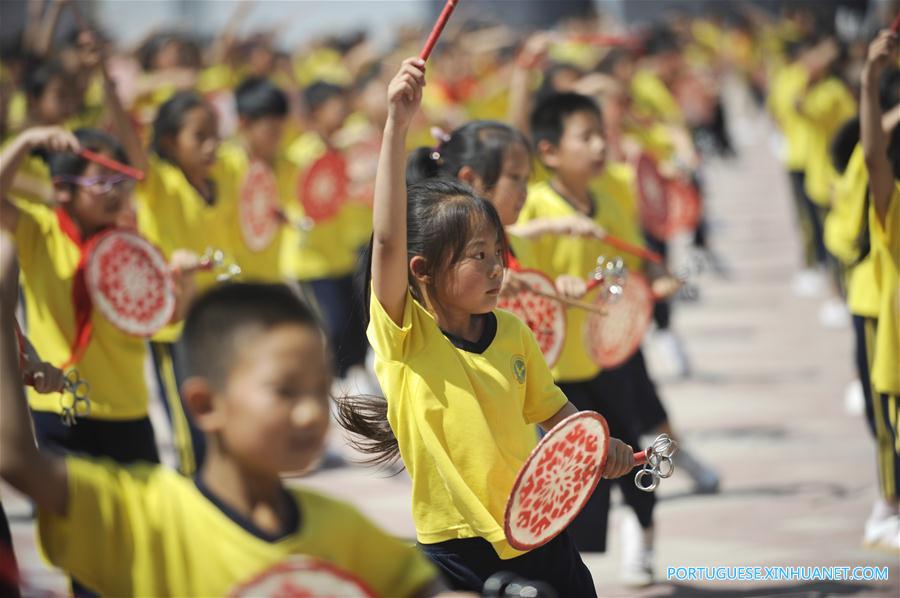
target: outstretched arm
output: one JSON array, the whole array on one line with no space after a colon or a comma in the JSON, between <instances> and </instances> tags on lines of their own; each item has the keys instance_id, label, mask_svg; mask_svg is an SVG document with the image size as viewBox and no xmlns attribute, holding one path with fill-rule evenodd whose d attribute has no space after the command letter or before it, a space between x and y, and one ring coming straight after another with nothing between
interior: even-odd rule
<instances>
[{"instance_id":1,"label":"outstretched arm","mask_svg":"<svg viewBox=\"0 0 900 598\"><path fill-rule=\"evenodd\" d=\"M389 108L375 182L373 224L372 287L376 297L394 322L401 325L408 286L407 233L406 206L407 200L405 169L405 144L410 123L421 102L425 81L424 62L417 58L407 58L403 63L399 71L390 83L388 89Z\"/></svg>"}]
</instances>

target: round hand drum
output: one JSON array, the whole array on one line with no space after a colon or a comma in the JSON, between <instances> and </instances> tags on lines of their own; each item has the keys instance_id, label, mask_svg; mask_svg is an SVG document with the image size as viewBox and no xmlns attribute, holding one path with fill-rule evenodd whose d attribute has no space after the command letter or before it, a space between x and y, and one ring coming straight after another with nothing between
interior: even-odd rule
<instances>
[{"instance_id":1,"label":"round hand drum","mask_svg":"<svg viewBox=\"0 0 900 598\"><path fill-rule=\"evenodd\" d=\"M668 232L669 236L678 232L687 231L693 231L697 226L700 216L700 196L695 186L691 183L676 179L671 179L666 182L667 195L669 199Z\"/></svg>"},{"instance_id":2,"label":"round hand drum","mask_svg":"<svg viewBox=\"0 0 900 598\"><path fill-rule=\"evenodd\" d=\"M300 201L307 216L315 222L319 222L332 218L337 214L347 198L348 188L347 164L343 156L338 151L330 150L313 163L301 178L298 192Z\"/></svg>"},{"instance_id":3,"label":"round hand drum","mask_svg":"<svg viewBox=\"0 0 900 598\"><path fill-rule=\"evenodd\" d=\"M256 596L273 596L315 598L372 598L377 595L352 574L322 560L304 556L294 558L276 565L249 581L234 589L230 594L233 598L248 598Z\"/></svg>"},{"instance_id":4,"label":"round hand drum","mask_svg":"<svg viewBox=\"0 0 900 598\"><path fill-rule=\"evenodd\" d=\"M666 239L670 236L669 217L669 200L667 196L667 188L665 180L659 171L654 159L645 153L638 158L636 166L636 176L640 218L643 228L658 239Z\"/></svg>"},{"instance_id":5,"label":"round hand drum","mask_svg":"<svg viewBox=\"0 0 900 598\"><path fill-rule=\"evenodd\" d=\"M556 296L556 289L551 279L539 271L525 269L516 273L528 287L542 293L538 294L527 289L521 291L511 298L501 298L496 306L514 313L532 330L548 365L552 367L558 362L565 340L566 330L566 315L564 305L548 296Z\"/></svg>"},{"instance_id":6,"label":"round hand drum","mask_svg":"<svg viewBox=\"0 0 900 598\"><path fill-rule=\"evenodd\" d=\"M246 245L252 252L260 252L268 247L277 234L280 224L278 216L278 191L275 177L271 169L262 162L254 161L249 167L241 187L239 197L239 221L240 229Z\"/></svg>"},{"instance_id":7,"label":"round hand drum","mask_svg":"<svg viewBox=\"0 0 900 598\"><path fill-rule=\"evenodd\" d=\"M100 234L93 242L85 263L85 278L87 289L93 305L99 312L119 329L128 334L145 337L151 336L170 321L175 309L175 297L174 288L164 257L152 244L136 233L129 230L113 229Z\"/></svg>"},{"instance_id":8,"label":"round hand drum","mask_svg":"<svg viewBox=\"0 0 900 598\"><path fill-rule=\"evenodd\" d=\"M519 473L507 500L504 521L504 531L511 547L521 550L529 550L545 544L561 533L583 509L606 469L606 459L609 448L609 429L603 416L593 411L581 411L566 418L554 426L532 451ZM659 434L650 448L634 454L634 464L644 466L634 477L634 485L646 492L654 491L662 478L667 478L675 472L672 459L679 446L665 434Z\"/></svg>"},{"instance_id":9,"label":"round hand drum","mask_svg":"<svg viewBox=\"0 0 900 598\"><path fill-rule=\"evenodd\" d=\"M647 280L643 275L636 272L629 272L619 294L614 296L604 293L598 294L595 303L607 311L605 315L590 314L585 324L584 340L588 353L597 365L606 368L616 367L624 363L638 350L653 316L653 293Z\"/></svg>"}]
</instances>

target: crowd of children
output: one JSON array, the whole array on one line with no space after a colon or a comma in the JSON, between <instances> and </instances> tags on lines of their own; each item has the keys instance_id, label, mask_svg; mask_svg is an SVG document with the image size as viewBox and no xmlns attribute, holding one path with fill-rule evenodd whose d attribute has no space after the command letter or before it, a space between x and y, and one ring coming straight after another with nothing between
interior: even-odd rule
<instances>
[{"instance_id":1,"label":"crowd of children","mask_svg":"<svg viewBox=\"0 0 900 598\"><path fill-rule=\"evenodd\" d=\"M847 304L857 338L856 362L876 451L881 495L863 532L867 544L900 551L900 274L900 76L897 31L839 39L803 8L777 17L748 7L721 18L674 19L648 30L626 30L593 13L535 34L469 22L446 34L429 63L413 57L422 39L403 31L386 52L362 35L322 39L291 55L277 49L275 32L239 36L250 5L241 2L225 30L206 47L178 32L155 32L131 52L118 50L67 1L34 10L21 37L0 56L0 296L0 476L35 502L39 545L47 560L70 576L75 595L259 595L268 583L290 588L298 557L311 557L350 574L377 595L433 595L449 589L478 593L501 570L546 584L562 596L595 596L594 582L579 553L605 551L611 489L618 486L629 512L623 521L623 578L636 586L653 582L655 495L635 488L633 455L647 435L674 430L640 348L615 367L600 367L586 348L587 308L610 289L587 284L601 257L620 256L628 271L645 274L655 299L653 340L680 376L691 371L670 315L683 284L666 264L668 233L654 225L636 163L649 160L657 177L691 191L697 214L679 230L691 236L696 258L726 276L706 233L700 164L711 155L733 155L718 83L727 72L759 98L783 134L785 162L805 243L798 293L814 295L827 271L833 287L822 317L832 325ZM581 409L604 415L612 435L604 478L571 526L549 543L525 553L512 547L504 533L504 508L514 480L542 433ZM411 479L416 547L386 535L348 505L282 482L316 467L333 413L353 444L377 462L401 462ZM122 228L135 231L160 251L175 300L171 318L148 338L130 334L92 303L86 267L99 238ZM544 272L567 307L560 357L549 365L531 329L496 303L527 289L523 269ZM164 406L176 450L176 471L162 464L148 409L154 400ZM0 592L16 592L17 574L8 527L0 504ZM701 492L717 492L719 475L682 449L679 461ZM73 369L90 385L90 410L76 411L75 426L64 420L74 402L63 375ZM78 14L73 33L60 39L53 30L66 9ZM621 242L660 253L661 262L621 252ZM229 275L205 268L213 254Z\"/></svg>"}]
</instances>

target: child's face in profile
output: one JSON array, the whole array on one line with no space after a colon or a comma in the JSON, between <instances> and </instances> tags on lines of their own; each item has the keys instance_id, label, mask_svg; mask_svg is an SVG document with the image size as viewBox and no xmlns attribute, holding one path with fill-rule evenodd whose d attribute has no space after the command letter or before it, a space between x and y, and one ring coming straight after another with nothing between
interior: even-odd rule
<instances>
[{"instance_id":1,"label":"child's face in profile","mask_svg":"<svg viewBox=\"0 0 900 598\"><path fill-rule=\"evenodd\" d=\"M180 129L174 139L171 154L179 167L188 175L194 177L205 177L215 163L219 141L216 118L211 108L204 106L198 106L186 112Z\"/></svg>"},{"instance_id":2,"label":"child's face in profile","mask_svg":"<svg viewBox=\"0 0 900 598\"><path fill-rule=\"evenodd\" d=\"M336 95L331 97L314 110L313 118L328 134L332 134L340 130L349 114L349 107L346 98L340 95Z\"/></svg>"},{"instance_id":3,"label":"child's face in profile","mask_svg":"<svg viewBox=\"0 0 900 598\"><path fill-rule=\"evenodd\" d=\"M238 337L239 346L224 391L214 399L222 415L222 423L218 433L221 447L233 459L252 471L271 476L307 471L317 460L323 449L329 422L329 395L331 383L331 369L327 359L323 337L320 331L312 326L287 323L263 332L249 332Z\"/></svg>"},{"instance_id":4,"label":"child's face in profile","mask_svg":"<svg viewBox=\"0 0 900 598\"><path fill-rule=\"evenodd\" d=\"M504 271L504 261L503 250L498 231L489 222L484 222L477 226L466 247L461 259L439 275L436 282L437 290L435 299L441 306L470 314L481 314L490 312L496 307Z\"/></svg>"},{"instance_id":5,"label":"child's face in profile","mask_svg":"<svg viewBox=\"0 0 900 598\"><path fill-rule=\"evenodd\" d=\"M285 118L274 116L266 116L250 121L243 122L242 127L249 150L253 157L269 163L274 163L281 146L285 124Z\"/></svg>"},{"instance_id":6,"label":"child's face in profile","mask_svg":"<svg viewBox=\"0 0 900 598\"><path fill-rule=\"evenodd\" d=\"M509 226L516 222L525 202L527 195L527 186L531 171L531 156L527 149L519 143L514 143L506 150L500 176L493 189L485 195L496 209L504 226ZM481 189L476 189L481 193Z\"/></svg>"},{"instance_id":7,"label":"child's face in profile","mask_svg":"<svg viewBox=\"0 0 900 598\"><path fill-rule=\"evenodd\" d=\"M585 180L595 177L602 173L605 164L607 147L603 131L603 126L600 116L590 111L580 111L569 115L564 120L563 134L556 149L554 163L549 165L558 173L562 175Z\"/></svg>"}]
</instances>

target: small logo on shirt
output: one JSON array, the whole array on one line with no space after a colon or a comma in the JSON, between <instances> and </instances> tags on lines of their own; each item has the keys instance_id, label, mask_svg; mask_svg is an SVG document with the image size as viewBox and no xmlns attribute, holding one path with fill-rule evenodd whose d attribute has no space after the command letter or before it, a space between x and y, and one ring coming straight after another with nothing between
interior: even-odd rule
<instances>
[{"instance_id":1,"label":"small logo on shirt","mask_svg":"<svg viewBox=\"0 0 900 598\"><path fill-rule=\"evenodd\" d=\"M511 361L511 367L513 375L520 384L524 384L526 377L526 364L524 356L520 355L514 355Z\"/></svg>"}]
</instances>

